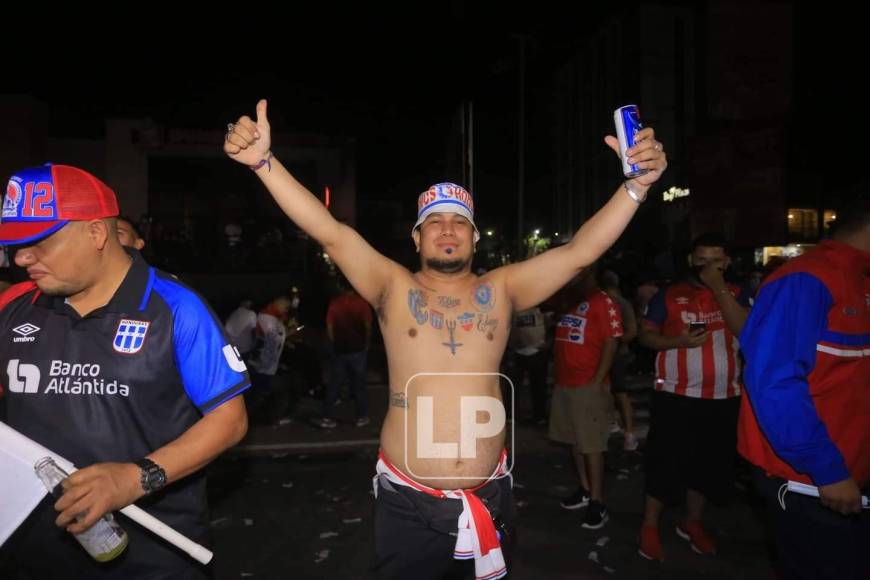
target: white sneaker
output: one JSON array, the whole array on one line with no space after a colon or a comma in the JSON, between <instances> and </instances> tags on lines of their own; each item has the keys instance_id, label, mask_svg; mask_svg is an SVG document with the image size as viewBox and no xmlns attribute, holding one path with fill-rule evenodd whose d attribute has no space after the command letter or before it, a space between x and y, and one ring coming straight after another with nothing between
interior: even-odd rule
<instances>
[{"instance_id":1,"label":"white sneaker","mask_svg":"<svg viewBox=\"0 0 870 580\"><path fill-rule=\"evenodd\" d=\"M356 427L363 427L369 425L371 421L369 417L362 417L357 419L355 423Z\"/></svg>"}]
</instances>

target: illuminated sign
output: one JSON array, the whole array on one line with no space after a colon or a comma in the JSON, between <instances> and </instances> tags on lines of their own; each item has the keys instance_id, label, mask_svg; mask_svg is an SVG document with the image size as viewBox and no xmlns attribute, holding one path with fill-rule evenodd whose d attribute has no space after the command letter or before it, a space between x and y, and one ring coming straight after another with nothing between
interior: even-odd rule
<instances>
[{"instance_id":1,"label":"illuminated sign","mask_svg":"<svg viewBox=\"0 0 870 580\"><path fill-rule=\"evenodd\" d=\"M679 198L686 197L690 195L690 191L688 188L684 189L676 187L672 187L663 193L663 201L668 202L672 202Z\"/></svg>"}]
</instances>

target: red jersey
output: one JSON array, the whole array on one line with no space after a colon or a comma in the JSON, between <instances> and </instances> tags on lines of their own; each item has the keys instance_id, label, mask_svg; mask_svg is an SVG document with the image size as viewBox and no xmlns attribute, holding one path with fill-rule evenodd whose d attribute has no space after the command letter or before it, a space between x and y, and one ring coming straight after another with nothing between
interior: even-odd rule
<instances>
[{"instance_id":1,"label":"red jersey","mask_svg":"<svg viewBox=\"0 0 870 580\"><path fill-rule=\"evenodd\" d=\"M557 324L554 346L556 385L579 387L588 384L596 373L606 339L621 337L623 333L621 316L619 308L604 291L597 290L586 300L564 314Z\"/></svg>"},{"instance_id":2,"label":"red jersey","mask_svg":"<svg viewBox=\"0 0 870 580\"><path fill-rule=\"evenodd\" d=\"M329 305L326 318L327 325L333 326L333 344L335 353L344 354L362 351L367 347L366 340L367 327L371 325L373 318L371 307L364 299L354 292L341 294L332 300Z\"/></svg>"},{"instance_id":3,"label":"red jersey","mask_svg":"<svg viewBox=\"0 0 870 580\"><path fill-rule=\"evenodd\" d=\"M656 374L655 389L683 396L707 399L721 399L739 396L741 392L740 378L741 366L738 354L738 342L725 323L721 310L711 290L705 286L697 286L688 282L682 282L660 291L651 300L643 325L647 329L656 331L665 336L678 336L690 322L704 322L710 335L703 345L693 348L676 348L658 352L656 359ZM748 306L748 295L737 286L729 284L728 288L743 306Z\"/></svg>"}]
</instances>

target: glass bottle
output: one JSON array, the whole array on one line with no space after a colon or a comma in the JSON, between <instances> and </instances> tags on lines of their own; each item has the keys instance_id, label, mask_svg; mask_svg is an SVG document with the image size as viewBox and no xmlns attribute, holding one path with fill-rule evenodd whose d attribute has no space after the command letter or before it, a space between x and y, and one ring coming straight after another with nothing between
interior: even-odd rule
<instances>
[{"instance_id":1,"label":"glass bottle","mask_svg":"<svg viewBox=\"0 0 870 580\"><path fill-rule=\"evenodd\" d=\"M124 529L117 523L111 513L107 513L86 531L73 535L76 539L93 558L100 562L106 562L114 559L124 552L128 544L128 536ZM34 468L37 475L54 498L58 499L64 494L63 483L70 475L59 467L51 457L45 457L36 462Z\"/></svg>"}]
</instances>

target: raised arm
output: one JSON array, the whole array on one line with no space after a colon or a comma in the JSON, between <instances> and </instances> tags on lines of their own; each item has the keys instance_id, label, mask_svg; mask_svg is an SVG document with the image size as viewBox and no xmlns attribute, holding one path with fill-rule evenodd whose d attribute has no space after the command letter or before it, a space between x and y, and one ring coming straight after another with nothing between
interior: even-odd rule
<instances>
[{"instance_id":1,"label":"raised arm","mask_svg":"<svg viewBox=\"0 0 870 580\"><path fill-rule=\"evenodd\" d=\"M327 253L365 300L374 305L378 304L395 272L401 267L375 250L352 228L337 221L320 201L291 175L271 151L271 131L267 116L267 100L260 100L257 105L257 122L244 115L228 129L223 149L230 158L251 168L256 173L285 214L299 227L322 245Z\"/></svg>"},{"instance_id":2,"label":"raised arm","mask_svg":"<svg viewBox=\"0 0 870 580\"><path fill-rule=\"evenodd\" d=\"M516 310L523 310L538 304L553 294L575 276L582 269L597 260L619 237L637 210L640 202L645 199L649 187L659 179L667 166L666 156L661 143L655 140L653 128L645 128L637 134L637 144L626 151L631 162L651 171L643 175L626 181L619 187L606 205L580 227L568 244L548 251L529 260L507 266L504 271L506 290ZM615 136L606 136L605 143L618 154L619 148Z\"/></svg>"}]
</instances>

